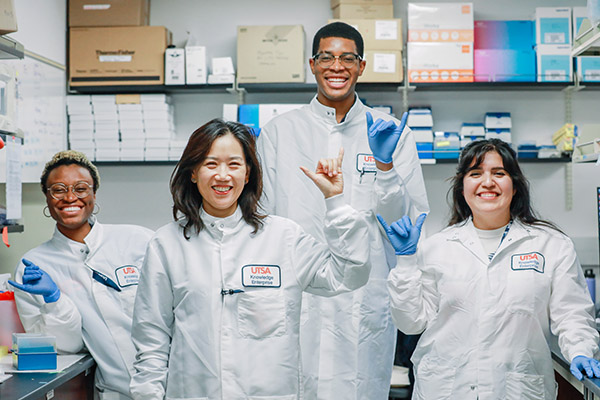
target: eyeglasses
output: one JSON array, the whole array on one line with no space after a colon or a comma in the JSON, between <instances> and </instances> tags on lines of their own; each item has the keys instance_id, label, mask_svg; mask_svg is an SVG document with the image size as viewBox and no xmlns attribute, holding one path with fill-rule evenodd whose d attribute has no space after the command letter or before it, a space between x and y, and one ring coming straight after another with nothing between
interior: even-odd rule
<instances>
[{"instance_id":1,"label":"eyeglasses","mask_svg":"<svg viewBox=\"0 0 600 400\"><path fill-rule=\"evenodd\" d=\"M347 68L353 68L356 64L357 60L362 60L362 57L360 55L353 53L342 53L341 55L337 56L327 53L320 53L313 56L313 58L318 65L325 68L330 67L334 64L335 60L338 59L341 65Z\"/></svg>"},{"instance_id":2,"label":"eyeglasses","mask_svg":"<svg viewBox=\"0 0 600 400\"><path fill-rule=\"evenodd\" d=\"M51 197L57 200L63 200L67 195L70 189L76 197L81 199L86 197L90 195L93 190L93 186L86 182L79 182L68 186L62 183L56 183L47 188L47 192L50 193Z\"/></svg>"}]
</instances>

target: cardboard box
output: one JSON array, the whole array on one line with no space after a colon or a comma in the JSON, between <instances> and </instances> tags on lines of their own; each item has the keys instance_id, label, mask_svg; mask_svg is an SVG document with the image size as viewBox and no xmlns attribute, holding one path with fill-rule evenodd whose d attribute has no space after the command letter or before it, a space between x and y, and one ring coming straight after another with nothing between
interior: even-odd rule
<instances>
[{"instance_id":1,"label":"cardboard box","mask_svg":"<svg viewBox=\"0 0 600 400\"><path fill-rule=\"evenodd\" d=\"M185 74L185 50L181 48L167 48L165 51L165 85L183 85L186 83Z\"/></svg>"},{"instance_id":2,"label":"cardboard box","mask_svg":"<svg viewBox=\"0 0 600 400\"><path fill-rule=\"evenodd\" d=\"M149 0L69 0L69 27L129 26L140 26L149 25Z\"/></svg>"},{"instance_id":3,"label":"cardboard box","mask_svg":"<svg viewBox=\"0 0 600 400\"><path fill-rule=\"evenodd\" d=\"M474 49L474 70L476 82L536 82L536 54L534 50L492 49Z\"/></svg>"},{"instance_id":4,"label":"cardboard box","mask_svg":"<svg viewBox=\"0 0 600 400\"><path fill-rule=\"evenodd\" d=\"M145 85L164 84L164 51L171 42L171 33L163 26L143 26L138 27L73 28L70 31L69 56L69 85L75 86Z\"/></svg>"},{"instance_id":5,"label":"cardboard box","mask_svg":"<svg viewBox=\"0 0 600 400\"><path fill-rule=\"evenodd\" d=\"M11 33L17 31L17 22L13 0L0 0L0 5L2 12L0 12L0 35Z\"/></svg>"},{"instance_id":6,"label":"cardboard box","mask_svg":"<svg viewBox=\"0 0 600 400\"><path fill-rule=\"evenodd\" d=\"M333 18L338 19L394 19L393 4L368 4L362 3L360 4L341 4L332 9L333 14Z\"/></svg>"},{"instance_id":7,"label":"cardboard box","mask_svg":"<svg viewBox=\"0 0 600 400\"><path fill-rule=\"evenodd\" d=\"M474 78L473 61L473 52L472 43L467 42L463 43L407 42L408 56L408 74L410 82L422 83L445 82L473 82Z\"/></svg>"},{"instance_id":8,"label":"cardboard box","mask_svg":"<svg viewBox=\"0 0 600 400\"><path fill-rule=\"evenodd\" d=\"M570 45L538 45L537 50L537 82L569 82L573 80L573 69Z\"/></svg>"},{"instance_id":9,"label":"cardboard box","mask_svg":"<svg viewBox=\"0 0 600 400\"><path fill-rule=\"evenodd\" d=\"M376 4L381 5L388 5L393 4L393 0L331 0L330 3L331 9L333 9L341 4L368 5L372 5Z\"/></svg>"},{"instance_id":10,"label":"cardboard box","mask_svg":"<svg viewBox=\"0 0 600 400\"><path fill-rule=\"evenodd\" d=\"M533 21L520 20L508 21L496 21L482 20L474 22L474 49L500 49L523 50L532 50L535 46L535 27Z\"/></svg>"},{"instance_id":11,"label":"cardboard box","mask_svg":"<svg viewBox=\"0 0 600 400\"><path fill-rule=\"evenodd\" d=\"M472 3L408 3L408 40L418 42L473 42L474 34L473 7Z\"/></svg>"},{"instance_id":12,"label":"cardboard box","mask_svg":"<svg viewBox=\"0 0 600 400\"><path fill-rule=\"evenodd\" d=\"M366 66L362 74L358 80L359 83L386 82L390 82L394 83L403 81L402 55L401 51L387 50L366 50L365 53Z\"/></svg>"},{"instance_id":13,"label":"cardboard box","mask_svg":"<svg viewBox=\"0 0 600 400\"><path fill-rule=\"evenodd\" d=\"M237 57L238 83L305 82L305 37L303 25L282 25L280 26L238 26L237 43Z\"/></svg>"},{"instance_id":14,"label":"cardboard box","mask_svg":"<svg viewBox=\"0 0 600 400\"><path fill-rule=\"evenodd\" d=\"M555 45L568 44L572 44L571 37L572 30L571 17L571 7L537 7L535 13L536 21L536 44L550 44Z\"/></svg>"},{"instance_id":15,"label":"cardboard box","mask_svg":"<svg viewBox=\"0 0 600 400\"><path fill-rule=\"evenodd\" d=\"M360 32L364 42L364 46L366 50L396 50L401 51L403 47L402 34L402 26L401 19L347 19L343 20L329 20L328 23L342 21L352 26Z\"/></svg>"}]
</instances>

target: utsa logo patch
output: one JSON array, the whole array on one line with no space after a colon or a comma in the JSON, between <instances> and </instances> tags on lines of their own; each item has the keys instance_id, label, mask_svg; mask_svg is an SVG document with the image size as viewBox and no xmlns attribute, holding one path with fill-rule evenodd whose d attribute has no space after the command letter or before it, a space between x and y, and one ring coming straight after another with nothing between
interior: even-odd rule
<instances>
[{"instance_id":1,"label":"utsa logo patch","mask_svg":"<svg viewBox=\"0 0 600 400\"><path fill-rule=\"evenodd\" d=\"M533 270L540 273L544 273L545 261L545 257L541 253L535 252L528 252L530 253L518 254L512 255L511 260L511 269L515 271L526 270Z\"/></svg>"}]
</instances>

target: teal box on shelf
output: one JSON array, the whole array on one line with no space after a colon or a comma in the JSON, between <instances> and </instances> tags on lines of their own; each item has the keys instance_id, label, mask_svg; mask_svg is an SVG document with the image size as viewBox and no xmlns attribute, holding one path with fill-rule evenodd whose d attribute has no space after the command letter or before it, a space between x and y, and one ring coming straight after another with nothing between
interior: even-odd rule
<instances>
[{"instance_id":1,"label":"teal box on shelf","mask_svg":"<svg viewBox=\"0 0 600 400\"><path fill-rule=\"evenodd\" d=\"M418 158L421 159L433 159L433 143L431 142L416 142L416 145L418 153Z\"/></svg>"},{"instance_id":2,"label":"teal box on shelf","mask_svg":"<svg viewBox=\"0 0 600 400\"><path fill-rule=\"evenodd\" d=\"M13 333L12 340L12 349L13 353L12 357L13 365L17 370L33 370L56 369L57 365L56 338L53 336L34 333Z\"/></svg>"},{"instance_id":3,"label":"teal box on shelf","mask_svg":"<svg viewBox=\"0 0 600 400\"><path fill-rule=\"evenodd\" d=\"M447 132L439 131L434 133L434 159L458 159L460 150L460 138L458 132Z\"/></svg>"}]
</instances>

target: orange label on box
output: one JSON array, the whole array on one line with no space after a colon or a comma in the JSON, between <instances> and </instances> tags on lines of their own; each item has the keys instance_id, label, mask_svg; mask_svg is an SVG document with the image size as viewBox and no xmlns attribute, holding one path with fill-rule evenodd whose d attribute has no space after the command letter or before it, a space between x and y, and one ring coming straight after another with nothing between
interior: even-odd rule
<instances>
[{"instance_id":1,"label":"orange label on box","mask_svg":"<svg viewBox=\"0 0 600 400\"><path fill-rule=\"evenodd\" d=\"M409 41L416 42L474 42L474 33L473 29L412 29L408 31Z\"/></svg>"},{"instance_id":2,"label":"orange label on box","mask_svg":"<svg viewBox=\"0 0 600 400\"><path fill-rule=\"evenodd\" d=\"M470 6L468 5L463 5L461 10L462 14L469 14L471 11Z\"/></svg>"},{"instance_id":3,"label":"orange label on box","mask_svg":"<svg viewBox=\"0 0 600 400\"><path fill-rule=\"evenodd\" d=\"M419 69L409 69L408 73L410 82L419 83L423 83L464 82L474 82L474 73L473 69L437 69L433 70Z\"/></svg>"}]
</instances>

